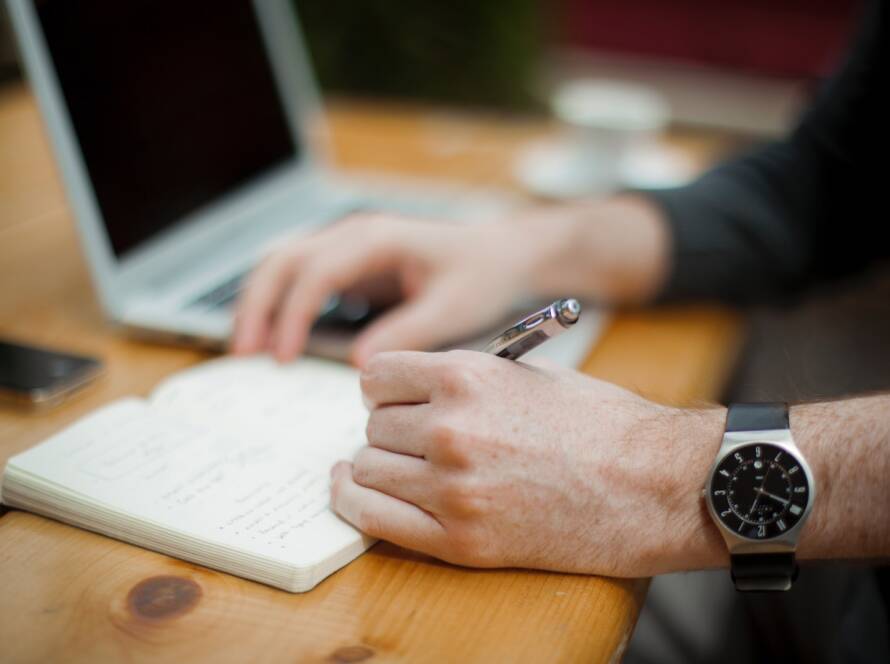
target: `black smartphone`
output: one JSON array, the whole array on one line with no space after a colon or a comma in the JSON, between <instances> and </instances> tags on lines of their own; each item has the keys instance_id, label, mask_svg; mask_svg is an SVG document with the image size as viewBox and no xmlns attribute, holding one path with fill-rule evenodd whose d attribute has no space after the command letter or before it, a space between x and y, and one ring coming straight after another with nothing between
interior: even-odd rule
<instances>
[{"instance_id":1,"label":"black smartphone","mask_svg":"<svg viewBox=\"0 0 890 664\"><path fill-rule=\"evenodd\" d=\"M20 404L40 405L56 403L73 392L89 383L101 373L102 363L96 358L65 353L49 349L0 340L0 398Z\"/></svg>"}]
</instances>

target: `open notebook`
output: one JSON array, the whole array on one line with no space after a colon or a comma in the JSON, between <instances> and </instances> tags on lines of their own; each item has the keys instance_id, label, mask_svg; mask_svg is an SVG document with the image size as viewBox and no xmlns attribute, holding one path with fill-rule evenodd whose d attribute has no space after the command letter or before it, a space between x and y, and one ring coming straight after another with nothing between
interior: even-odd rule
<instances>
[{"instance_id":1,"label":"open notebook","mask_svg":"<svg viewBox=\"0 0 890 664\"><path fill-rule=\"evenodd\" d=\"M359 555L373 543L329 510L329 470L337 459L351 459L364 442L367 413L362 403L357 370L339 363L307 358L283 366L266 357L228 358L214 360L176 374L161 383L147 400L132 398L118 400L94 412L39 445L8 460L0 490L2 502L183 559L294 592L308 590ZM594 310L571 330L534 350L523 359L546 359L565 366L578 366L601 329L603 316Z\"/></svg>"},{"instance_id":2,"label":"open notebook","mask_svg":"<svg viewBox=\"0 0 890 664\"><path fill-rule=\"evenodd\" d=\"M181 558L291 591L305 591L362 553L372 542L329 510L329 469L337 459L350 459L363 444L367 412L362 404L357 371L342 364L307 358L282 367L266 357L218 359L175 375L163 382L147 400L127 398L103 407L39 445L9 460L2 481L2 502Z\"/></svg>"}]
</instances>

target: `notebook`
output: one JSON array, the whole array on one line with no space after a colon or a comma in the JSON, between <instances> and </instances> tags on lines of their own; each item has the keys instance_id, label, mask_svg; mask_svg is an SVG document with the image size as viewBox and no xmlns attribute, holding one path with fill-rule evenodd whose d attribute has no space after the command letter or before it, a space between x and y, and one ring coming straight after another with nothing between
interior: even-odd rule
<instances>
[{"instance_id":1,"label":"notebook","mask_svg":"<svg viewBox=\"0 0 890 664\"><path fill-rule=\"evenodd\" d=\"M308 357L283 366L266 357L228 358L205 363L164 380L148 399L124 398L97 410L41 444L10 459L2 477L2 502L147 548L293 592L306 591L365 551L374 542L335 515L329 508L329 470L337 459L350 459L364 443L367 412L362 403L357 370L341 364Z\"/></svg>"}]
</instances>

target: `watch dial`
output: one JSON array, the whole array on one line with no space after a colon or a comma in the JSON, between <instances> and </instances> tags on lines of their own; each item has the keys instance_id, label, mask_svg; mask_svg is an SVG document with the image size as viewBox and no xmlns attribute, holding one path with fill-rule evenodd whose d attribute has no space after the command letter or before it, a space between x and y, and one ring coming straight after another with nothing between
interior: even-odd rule
<instances>
[{"instance_id":1,"label":"watch dial","mask_svg":"<svg viewBox=\"0 0 890 664\"><path fill-rule=\"evenodd\" d=\"M761 540L778 537L795 526L802 517L808 502L810 489L805 472L797 458L784 449L768 443L753 443L736 449L719 463L711 480L710 493L715 511L724 525L739 535L750 539Z\"/></svg>"}]
</instances>

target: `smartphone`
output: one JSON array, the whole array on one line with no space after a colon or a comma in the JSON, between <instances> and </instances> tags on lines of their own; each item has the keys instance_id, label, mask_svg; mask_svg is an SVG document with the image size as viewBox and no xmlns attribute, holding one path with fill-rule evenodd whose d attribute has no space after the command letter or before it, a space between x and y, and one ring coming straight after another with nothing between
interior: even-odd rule
<instances>
[{"instance_id":1,"label":"smartphone","mask_svg":"<svg viewBox=\"0 0 890 664\"><path fill-rule=\"evenodd\" d=\"M96 358L65 353L49 349L0 340L0 398L20 404L45 405L57 403L70 394L91 382L101 373L102 363Z\"/></svg>"}]
</instances>

